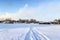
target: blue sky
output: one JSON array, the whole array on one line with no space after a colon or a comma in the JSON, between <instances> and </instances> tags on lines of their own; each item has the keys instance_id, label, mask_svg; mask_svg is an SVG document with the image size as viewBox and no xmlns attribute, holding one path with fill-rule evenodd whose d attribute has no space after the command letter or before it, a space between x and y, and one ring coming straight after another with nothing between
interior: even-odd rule
<instances>
[{"instance_id":1,"label":"blue sky","mask_svg":"<svg viewBox=\"0 0 60 40\"><path fill-rule=\"evenodd\" d=\"M58 0L0 0L0 18L2 19L6 18L17 19L21 18L22 19L34 19L39 20L42 21L40 20L45 21L50 21L55 19L59 19L60 17L60 1Z\"/></svg>"},{"instance_id":2,"label":"blue sky","mask_svg":"<svg viewBox=\"0 0 60 40\"><path fill-rule=\"evenodd\" d=\"M31 1L29 0L4 0L0 1L0 12L6 12L6 11L15 13L17 10L20 10L18 9L24 7L25 4L29 4L30 7L36 6L38 3L39 2L41 1L38 0L37 2L32 0Z\"/></svg>"}]
</instances>

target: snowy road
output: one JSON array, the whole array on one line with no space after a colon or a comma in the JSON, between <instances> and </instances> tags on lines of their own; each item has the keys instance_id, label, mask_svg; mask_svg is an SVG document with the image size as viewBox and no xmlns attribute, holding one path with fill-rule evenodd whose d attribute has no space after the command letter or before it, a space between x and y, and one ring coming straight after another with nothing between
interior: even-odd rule
<instances>
[{"instance_id":1,"label":"snowy road","mask_svg":"<svg viewBox=\"0 0 60 40\"><path fill-rule=\"evenodd\" d=\"M53 26L43 27L26 27L14 28L10 29L12 28L8 29L0 29L0 40L60 40L60 34L59 36L60 32L60 25L51 25Z\"/></svg>"}]
</instances>

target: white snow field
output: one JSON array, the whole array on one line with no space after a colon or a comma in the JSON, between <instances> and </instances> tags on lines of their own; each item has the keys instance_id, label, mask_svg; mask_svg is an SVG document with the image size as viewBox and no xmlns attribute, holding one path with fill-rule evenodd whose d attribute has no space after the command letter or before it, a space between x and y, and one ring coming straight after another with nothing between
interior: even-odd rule
<instances>
[{"instance_id":1,"label":"white snow field","mask_svg":"<svg viewBox=\"0 0 60 40\"><path fill-rule=\"evenodd\" d=\"M0 24L0 40L60 40L60 25L42 25L34 24L36 25L32 24Z\"/></svg>"}]
</instances>

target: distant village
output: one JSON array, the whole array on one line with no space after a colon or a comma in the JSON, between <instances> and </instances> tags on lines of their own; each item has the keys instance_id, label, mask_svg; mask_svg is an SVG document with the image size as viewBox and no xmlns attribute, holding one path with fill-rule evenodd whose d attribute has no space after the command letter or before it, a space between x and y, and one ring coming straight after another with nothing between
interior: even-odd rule
<instances>
[{"instance_id":1,"label":"distant village","mask_svg":"<svg viewBox=\"0 0 60 40\"><path fill-rule=\"evenodd\" d=\"M5 20L0 20L0 23L9 24L20 23L31 24L29 23L38 24L60 24L60 19L56 19L52 21L48 22L40 21L38 21L34 19L29 19L31 20L25 19L21 19L17 20L7 19L3 19Z\"/></svg>"}]
</instances>

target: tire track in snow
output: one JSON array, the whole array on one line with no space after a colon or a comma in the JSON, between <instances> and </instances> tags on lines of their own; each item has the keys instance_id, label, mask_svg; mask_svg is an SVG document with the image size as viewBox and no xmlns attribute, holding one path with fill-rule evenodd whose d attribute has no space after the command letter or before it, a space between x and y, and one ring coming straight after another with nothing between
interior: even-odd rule
<instances>
[{"instance_id":1,"label":"tire track in snow","mask_svg":"<svg viewBox=\"0 0 60 40\"><path fill-rule=\"evenodd\" d=\"M29 30L29 31L26 35L24 40L36 40L32 32L32 30Z\"/></svg>"},{"instance_id":2,"label":"tire track in snow","mask_svg":"<svg viewBox=\"0 0 60 40\"><path fill-rule=\"evenodd\" d=\"M30 40L30 30L26 35L24 40Z\"/></svg>"},{"instance_id":3,"label":"tire track in snow","mask_svg":"<svg viewBox=\"0 0 60 40\"><path fill-rule=\"evenodd\" d=\"M31 27L28 33L27 33L24 40L50 40L48 37L36 29L32 28Z\"/></svg>"},{"instance_id":4,"label":"tire track in snow","mask_svg":"<svg viewBox=\"0 0 60 40\"><path fill-rule=\"evenodd\" d=\"M41 37L36 34L36 33L32 31L33 34L36 40L41 40Z\"/></svg>"},{"instance_id":5,"label":"tire track in snow","mask_svg":"<svg viewBox=\"0 0 60 40\"><path fill-rule=\"evenodd\" d=\"M39 31L35 28L35 30L33 30L34 32L40 36L44 37L46 40L50 40L46 35Z\"/></svg>"}]
</instances>

